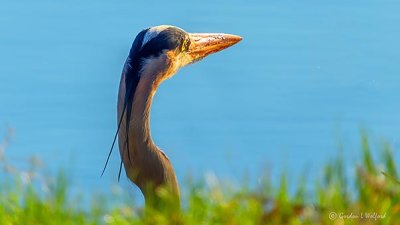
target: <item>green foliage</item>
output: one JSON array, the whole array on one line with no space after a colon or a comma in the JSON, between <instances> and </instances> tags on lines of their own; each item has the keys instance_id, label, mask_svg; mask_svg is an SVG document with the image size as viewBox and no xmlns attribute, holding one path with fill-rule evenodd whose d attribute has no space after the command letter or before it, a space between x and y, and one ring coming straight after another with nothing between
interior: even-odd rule
<instances>
[{"instance_id":1,"label":"green foliage","mask_svg":"<svg viewBox=\"0 0 400 225\"><path fill-rule=\"evenodd\" d=\"M282 175L278 187L272 187L270 180L264 180L261 186L252 188L245 185L241 187L234 187L216 182L209 184L202 182L189 182L184 186L181 212L175 212L145 208L125 203L123 196L113 196L113 202L118 197L121 204L110 207L110 197L102 196L92 196L93 202L88 206L84 206L78 199L72 199L69 192L68 181L64 173L60 172L56 177L43 179L39 174L39 169L34 166L28 171L21 171L13 170L8 178L3 179L0 188L0 224L9 225L22 225L105 224L163 224L228 224L232 225L275 224L380 224L400 224L400 186L396 164L391 147L387 144L384 145L380 159L374 159L370 145L366 136L361 136L362 156L357 165L352 165L354 176L349 176L343 158L339 157L325 166L322 181L317 181L311 191L307 189L305 176L300 179L296 189L292 194L289 187L290 183L286 175ZM167 192L160 190L160 197L169 198ZM0 162L4 168L8 166L3 158Z\"/></svg>"}]
</instances>

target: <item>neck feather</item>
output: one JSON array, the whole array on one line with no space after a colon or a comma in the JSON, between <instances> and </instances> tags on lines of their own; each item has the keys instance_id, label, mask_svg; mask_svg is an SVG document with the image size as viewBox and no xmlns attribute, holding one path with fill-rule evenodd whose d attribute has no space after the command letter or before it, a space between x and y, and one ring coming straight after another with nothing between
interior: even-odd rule
<instances>
[{"instance_id":1,"label":"neck feather","mask_svg":"<svg viewBox=\"0 0 400 225\"><path fill-rule=\"evenodd\" d=\"M135 146L137 150L142 149L145 151L150 150L149 148L155 146L153 142L151 137L150 126L150 112L153 99L156 89L156 85L151 77L142 76L137 87L136 92L132 106L132 119L130 123L130 128L132 131L135 138L135 143L140 146Z\"/></svg>"},{"instance_id":2,"label":"neck feather","mask_svg":"<svg viewBox=\"0 0 400 225\"><path fill-rule=\"evenodd\" d=\"M166 72L165 67L165 60L159 59L154 59L151 63L149 62L144 66L140 74L140 79L135 91L131 111L129 124L123 124L124 128L129 127L129 132L128 136L129 142L126 142L126 135L123 131L126 129L122 129L119 135L120 143L120 151L128 177L141 189L144 194L147 201L149 195L156 193L155 188L162 186L166 186L171 189L172 193L179 199L179 191L174 170L169 160L163 152L158 149L151 138L150 125L150 113L153 97L159 84L160 84ZM120 94L119 102L124 101L124 96ZM127 150L129 153L132 161L129 160ZM125 147L129 143L129 148ZM121 109L118 114L121 115Z\"/></svg>"}]
</instances>

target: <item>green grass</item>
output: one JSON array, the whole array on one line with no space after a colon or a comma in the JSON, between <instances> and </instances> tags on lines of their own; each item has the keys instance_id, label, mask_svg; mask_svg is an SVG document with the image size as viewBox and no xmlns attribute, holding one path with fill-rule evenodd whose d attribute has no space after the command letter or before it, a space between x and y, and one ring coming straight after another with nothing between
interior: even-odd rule
<instances>
[{"instance_id":1,"label":"green grass","mask_svg":"<svg viewBox=\"0 0 400 225\"><path fill-rule=\"evenodd\" d=\"M269 180L265 180L262 185L253 188L247 187L233 187L226 185L207 185L202 181L191 181L184 185L183 207L182 212L172 215L150 209L143 209L139 206L126 203L123 196L90 196L93 200L89 207L84 205L79 196L71 197L69 193L68 179L61 173L55 177L43 177L37 167L33 166L27 171L18 171L9 164L0 150L1 164L7 171L0 187L0 225L19 224L23 225L48 224L60 225L65 224L155 224L236 224L240 225L265 224L383 224L391 225L400 224L400 190L399 175L390 145L384 145L380 151L381 157L374 158L366 136L362 135L361 139L362 149L362 158L350 168L354 168L354 176L348 176L343 161L340 157L325 165L323 176L322 180L315 182L311 189L307 191L306 180L302 179L294 193L289 191L289 182L286 176L282 176L279 185L273 186ZM111 199L120 204L111 204ZM364 218L368 216L384 218Z\"/></svg>"}]
</instances>

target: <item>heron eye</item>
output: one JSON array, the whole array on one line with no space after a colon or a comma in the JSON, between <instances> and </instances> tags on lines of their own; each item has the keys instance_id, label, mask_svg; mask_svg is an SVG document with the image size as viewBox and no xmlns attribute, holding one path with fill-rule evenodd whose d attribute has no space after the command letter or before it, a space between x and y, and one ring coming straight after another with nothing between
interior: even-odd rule
<instances>
[{"instance_id":1,"label":"heron eye","mask_svg":"<svg viewBox=\"0 0 400 225\"><path fill-rule=\"evenodd\" d=\"M183 44L182 42L181 52L188 51L190 43L190 40L188 39L184 39Z\"/></svg>"},{"instance_id":2,"label":"heron eye","mask_svg":"<svg viewBox=\"0 0 400 225\"><path fill-rule=\"evenodd\" d=\"M185 43L186 45L186 49L188 52L189 48L189 47L191 43L190 39L187 39L187 42Z\"/></svg>"}]
</instances>

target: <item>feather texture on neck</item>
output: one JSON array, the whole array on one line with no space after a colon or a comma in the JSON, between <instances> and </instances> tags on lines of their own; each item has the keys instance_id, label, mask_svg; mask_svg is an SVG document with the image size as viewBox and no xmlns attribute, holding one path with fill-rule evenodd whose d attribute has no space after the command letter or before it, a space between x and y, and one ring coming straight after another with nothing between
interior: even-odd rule
<instances>
[{"instance_id":1,"label":"feather texture on neck","mask_svg":"<svg viewBox=\"0 0 400 225\"><path fill-rule=\"evenodd\" d=\"M119 148L127 176L139 187L145 196L147 203L150 194L157 193L155 189L161 186L166 186L179 200L179 193L177 181L174 170L169 160L166 156L154 143L151 137L150 126L150 112L153 98L157 88L164 79L168 78L167 74L176 72L173 65L170 64L167 56L163 54L158 57L150 58L143 62L142 69L139 74L140 78L136 88L131 106L130 114L124 115L130 117L129 121L122 117L121 129L118 135L119 141ZM126 74L122 74L118 103L118 119L122 116L126 99L125 100L126 84ZM129 130L129 133L124 133Z\"/></svg>"}]
</instances>

